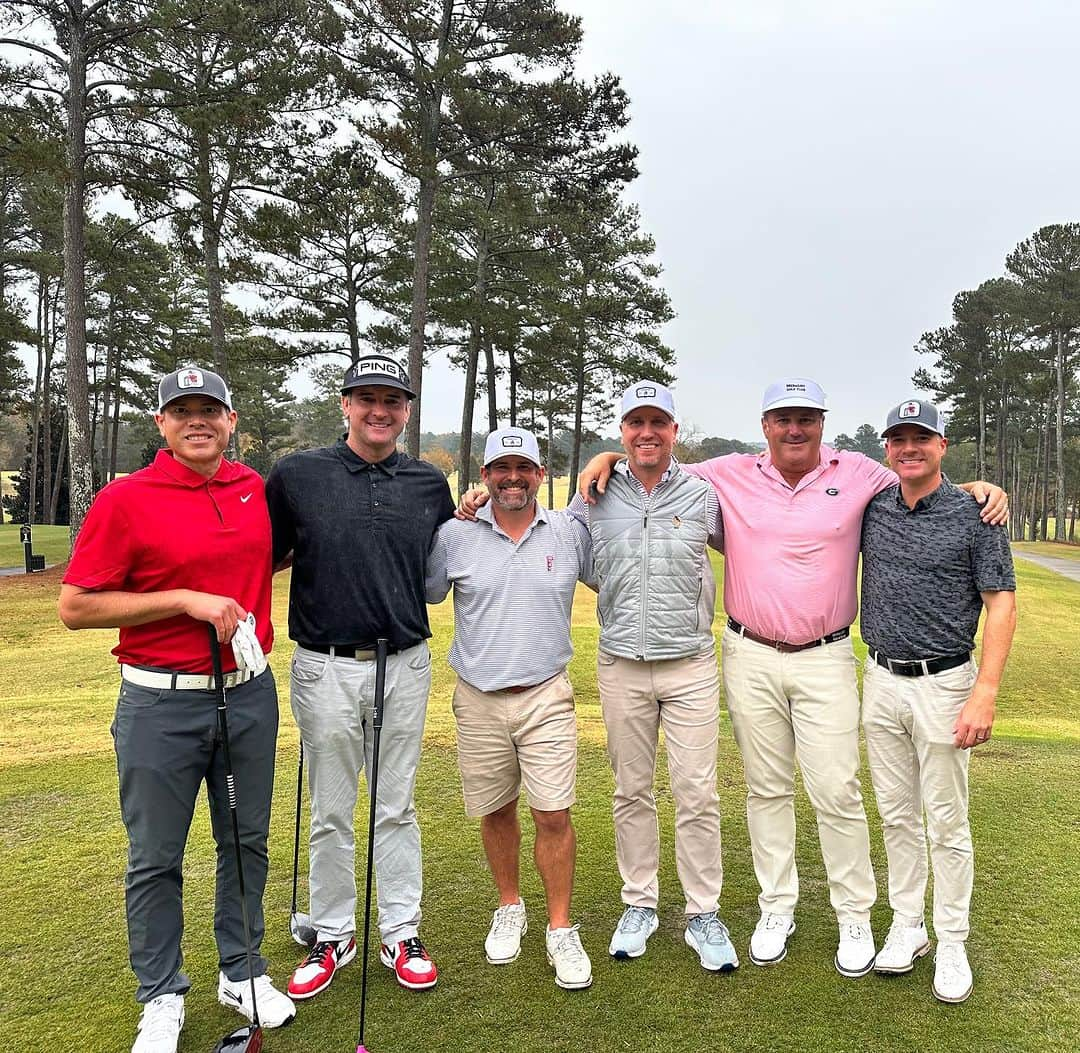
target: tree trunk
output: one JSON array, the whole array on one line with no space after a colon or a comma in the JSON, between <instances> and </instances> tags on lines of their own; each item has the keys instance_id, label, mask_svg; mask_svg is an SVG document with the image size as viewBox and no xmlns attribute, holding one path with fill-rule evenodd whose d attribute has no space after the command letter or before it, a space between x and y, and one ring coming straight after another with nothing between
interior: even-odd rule
<instances>
[{"instance_id":1,"label":"tree trunk","mask_svg":"<svg viewBox=\"0 0 1080 1053\"><path fill-rule=\"evenodd\" d=\"M209 134L205 128L198 128L195 133L197 148L200 223L202 239L207 293L208 319L214 368L228 383L229 379L220 259L220 231L215 215L211 170Z\"/></svg>"},{"instance_id":2,"label":"tree trunk","mask_svg":"<svg viewBox=\"0 0 1080 1053\"><path fill-rule=\"evenodd\" d=\"M458 493L459 499L469 487L471 468L471 457L473 426L480 338L478 327L478 322L474 319L470 324L470 335L466 353L465 389L463 398L462 419L459 449L458 484Z\"/></svg>"},{"instance_id":3,"label":"tree trunk","mask_svg":"<svg viewBox=\"0 0 1080 1053\"><path fill-rule=\"evenodd\" d=\"M67 121L65 148L67 172L63 211L67 427L70 464L69 496L71 541L73 546L93 498L86 346L85 287L85 242L86 78L86 30L82 0L69 0L67 21L69 37Z\"/></svg>"},{"instance_id":4,"label":"tree trunk","mask_svg":"<svg viewBox=\"0 0 1080 1053\"><path fill-rule=\"evenodd\" d=\"M65 420L58 451L56 469L47 522L54 526L56 522L59 498L62 487L65 457L68 447L69 430L67 420Z\"/></svg>"},{"instance_id":5,"label":"tree trunk","mask_svg":"<svg viewBox=\"0 0 1080 1053\"><path fill-rule=\"evenodd\" d=\"M1001 380L999 395L999 407L996 425L996 433L995 446L997 454L996 475L997 484L1004 489L1009 478L1007 459L1008 451L1006 437L1008 386L1004 376Z\"/></svg>"},{"instance_id":6,"label":"tree trunk","mask_svg":"<svg viewBox=\"0 0 1080 1053\"><path fill-rule=\"evenodd\" d=\"M976 455L976 478L982 480L987 478L987 458L986 397L984 387L982 352L980 347L979 354L979 388L977 398L978 429Z\"/></svg>"},{"instance_id":7,"label":"tree trunk","mask_svg":"<svg viewBox=\"0 0 1080 1053\"><path fill-rule=\"evenodd\" d=\"M549 385L548 393L547 416L547 441L549 470L547 474L548 482L548 508L554 508L554 472L550 467L554 462L554 428L553 424L554 412L554 392Z\"/></svg>"},{"instance_id":8,"label":"tree trunk","mask_svg":"<svg viewBox=\"0 0 1080 1053\"><path fill-rule=\"evenodd\" d=\"M1054 396L1052 392L1048 395L1045 409L1044 422L1045 436L1043 446L1044 453L1042 471L1040 511L1041 517L1041 529L1040 536L1042 540L1049 540L1049 524L1050 472L1051 462L1050 451L1052 434L1051 430L1054 408Z\"/></svg>"},{"instance_id":9,"label":"tree trunk","mask_svg":"<svg viewBox=\"0 0 1080 1053\"><path fill-rule=\"evenodd\" d=\"M48 339L48 278L39 274L37 297L37 347L34 396L31 411L31 435L29 492L26 523L37 523L36 515L38 486L38 456L41 431L43 392L42 388L44 361Z\"/></svg>"},{"instance_id":10,"label":"tree trunk","mask_svg":"<svg viewBox=\"0 0 1080 1053\"><path fill-rule=\"evenodd\" d=\"M517 397L518 367L513 338L507 350L509 373L509 424L513 427L517 427Z\"/></svg>"},{"instance_id":11,"label":"tree trunk","mask_svg":"<svg viewBox=\"0 0 1080 1053\"><path fill-rule=\"evenodd\" d=\"M1055 520L1054 541L1065 541L1066 491L1064 452L1064 436L1066 401L1065 386L1066 378L1065 363L1067 348L1067 338L1065 332L1059 327L1056 333L1055 350L1056 407L1055 422L1055 472L1056 478L1055 501Z\"/></svg>"},{"instance_id":12,"label":"tree trunk","mask_svg":"<svg viewBox=\"0 0 1080 1053\"><path fill-rule=\"evenodd\" d=\"M421 167L418 190L408 367L411 388L416 396L407 428L407 453L417 458L420 452L422 389L428 306L428 291L434 207L438 183L438 149L441 132L441 105L444 89L438 76L429 82L426 74L417 71L416 78L423 86L417 89L421 97L417 99L421 123ZM435 69L440 69L446 59L455 0L443 0Z\"/></svg>"},{"instance_id":13,"label":"tree trunk","mask_svg":"<svg viewBox=\"0 0 1080 1053\"><path fill-rule=\"evenodd\" d=\"M481 335L486 364L486 372L489 432L498 429L498 419L496 381L496 370L493 343L490 335L485 326Z\"/></svg>"}]
</instances>

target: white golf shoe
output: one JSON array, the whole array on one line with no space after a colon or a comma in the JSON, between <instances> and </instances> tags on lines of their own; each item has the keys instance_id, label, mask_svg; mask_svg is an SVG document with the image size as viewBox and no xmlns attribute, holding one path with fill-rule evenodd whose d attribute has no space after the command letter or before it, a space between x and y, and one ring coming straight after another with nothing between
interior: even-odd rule
<instances>
[{"instance_id":1,"label":"white golf shoe","mask_svg":"<svg viewBox=\"0 0 1080 1053\"><path fill-rule=\"evenodd\" d=\"M882 974L895 975L908 973L913 969L915 961L929 951L929 940L924 923L920 922L916 925L912 925L894 921L886 938L884 945L877 955L874 965L875 971Z\"/></svg>"},{"instance_id":2,"label":"white golf shoe","mask_svg":"<svg viewBox=\"0 0 1080 1053\"><path fill-rule=\"evenodd\" d=\"M755 965L764 966L778 963L786 957L789 937L796 930L793 915L763 912L750 939L749 954L751 960Z\"/></svg>"},{"instance_id":3,"label":"white golf shoe","mask_svg":"<svg viewBox=\"0 0 1080 1053\"><path fill-rule=\"evenodd\" d=\"M278 1028L289 1023L296 1014L296 1007L292 1000L274 987L268 975L263 974L254 978L255 997L260 1023L266 1029ZM218 999L221 1004L234 1009L247 1019L252 1022L251 985L248 979L230 981L223 973L219 973Z\"/></svg>"},{"instance_id":4,"label":"white golf shoe","mask_svg":"<svg viewBox=\"0 0 1080 1053\"><path fill-rule=\"evenodd\" d=\"M858 978L869 972L874 966L876 954L872 930L868 923L845 922L839 925L839 940L835 958L835 966L838 972L849 978Z\"/></svg>"},{"instance_id":5,"label":"white golf shoe","mask_svg":"<svg viewBox=\"0 0 1080 1053\"><path fill-rule=\"evenodd\" d=\"M960 1003L965 1001L971 993L973 986L972 974L967 958L964 942L944 942L939 940L935 956L935 972L932 991L935 997L940 1001L948 1003Z\"/></svg>"},{"instance_id":6,"label":"white golf shoe","mask_svg":"<svg viewBox=\"0 0 1080 1053\"><path fill-rule=\"evenodd\" d=\"M555 980L557 985L568 990L583 989L589 987L592 982L591 962L581 943L577 925L568 928L546 929L546 949L548 961L555 969Z\"/></svg>"},{"instance_id":7,"label":"white golf shoe","mask_svg":"<svg viewBox=\"0 0 1080 1053\"><path fill-rule=\"evenodd\" d=\"M137 1029L137 1036L130 1053L176 1053L180 1033L185 1020L184 997L180 994L171 993L158 996L145 1004Z\"/></svg>"},{"instance_id":8,"label":"white golf shoe","mask_svg":"<svg viewBox=\"0 0 1080 1053\"><path fill-rule=\"evenodd\" d=\"M486 960L493 965L504 965L515 961L520 953L521 939L527 932L527 923L524 901L520 899L517 903L500 906L494 913L492 923L484 945Z\"/></svg>"}]
</instances>

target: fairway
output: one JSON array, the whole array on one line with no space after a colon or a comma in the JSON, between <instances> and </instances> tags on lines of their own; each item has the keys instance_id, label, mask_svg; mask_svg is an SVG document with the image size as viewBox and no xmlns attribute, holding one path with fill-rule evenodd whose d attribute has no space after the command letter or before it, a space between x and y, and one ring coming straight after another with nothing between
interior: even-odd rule
<instances>
[{"instance_id":1,"label":"fairway","mask_svg":"<svg viewBox=\"0 0 1080 1053\"><path fill-rule=\"evenodd\" d=\"M531 922L519 961L503 968L487 966L481 948L495 900L475 824L463 816L450 710L453 677L445 663L452 629L450 603L433 609L434 681L417 800L425 848L424 939L441 969L439 986L427 994L409 994L374 960L366 1041L372 1053L417 1053L761 1051L971 1051L1063 1053L1077 1048L1080 894L1076 877L1080 856L1080 690L1073 672L1080 661L1080 634L1075 631L1080 585L1025 562L1018 563L1020 626L1005 680L994 738L971 759L972 815L977 861L970 956L976 979L975 993L964 1006L943 1006L931 997L932 960L925 957L908 978L843 980L831 966L836 934L811 811L801 790L798 798L801 899L788 959L767 970L749 964L745 947L758 913L745 821L742 774L727 715L722 716L719 765L726 881L720 907L744 964L732 976L706 974L682 942L682 899L675 876L671 800L662 775L658 791L662 828L660 928L641 960L614 963L605 950L620 908L611 813L611 785L595 683L596 625L591 594L579 589L571 676L577 690L581 745L576 816L579 850L574 915L594 964L595 983L584 993L558 990L543 956L543 897L531 865L528 819L522 876ZM0 819L4 848L0 884L6 916L0 940L0 1033L9 1049L127 1052L137 1019L122 910L125 850L109 731L117 680L113 630L67 632L54 616L59 570L0 580ZM297 736L286 696L290 644L284 637L287 575L275 582L275 621L281 635L272 662L283 695L264 945L274 979L282 984L300 955L288 932ZM185 954L192 982L180 1053L206 1052L241 1019L218 1005L211 921L214 860L205 805L200 805L187 855ZM318 999L302 1005L292 1026L266 1034L267 1053L354 1050L360 971L355 962ZM883 848L868 775L863 775L880 896L872 918L879 945L888 925Z\"/></svg>"}]
</instances>

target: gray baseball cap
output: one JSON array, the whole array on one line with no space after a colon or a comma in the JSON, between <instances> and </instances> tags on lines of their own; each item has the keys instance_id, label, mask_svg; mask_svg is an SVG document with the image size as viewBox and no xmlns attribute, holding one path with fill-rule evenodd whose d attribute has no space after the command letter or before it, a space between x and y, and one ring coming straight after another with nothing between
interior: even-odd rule
<instances>
[{"instance_id":1,"label":"gray baseball cap","mask_svg":"<svg viewBox=\"0 0 1080 1053\"><path fill-rule=\"evenodd\" d=\"M676 416L673 394L668 388L652 380L639 380L629 386L624 392L621 399L620 420L636 409L643 407L659 408L674 420Z\"/></svg>"},{"instance_id":2,"label":"gray baseball cap","mask_svg":"<svg viewBox=\"0 0 1080 1053\"><path fill-rule=\"evenodd\" d=\"M505 427L490 433L487 437L484 454L484 468L502 456L517 456L529 460L538 467L542 467L537 439L532 433L518 427Z\"/></svg>"},{"instance_id":3,"label":"gray baseball cap","mask_svg":"<svg viewBox=\"0 0 1080 1053\"><path fill-rule=\"evenodd\" d=\"M411 400L417 396L409 386L409 377L407 371L394 359L386 355L370 354L362 357L347 369L344 376L341 390L343 395L352 389L361 386L383 386L401 389Z\"/></svg>"},{"instance_id":4,"label":"gray baseball cap","mask_svg":"<svg viewBox=\"0 0 1080 1053\"><path fill-rule=\"evenodd\" d=\"M944 437L945 433L944 417L938 408L932 403L912 398L899 404L889 412L885 427L881 434L881 438L887 438L892 430L902 425L910 424L918 426Z\"/></svg>"},{"instance_id":5,"label":"gray baseball cap","mask_svg":"<svg viewBox=\"0 0 1080 1053\"><path fill-rule=\"evenodd\" d=\"M187 366L165 376L158 384L158 414L170 401L190 395L202 395L212 398L221 403L229 410L233 409L230 392L223 378L216 373L193 366Z\"/></svg>"}]
</instances>

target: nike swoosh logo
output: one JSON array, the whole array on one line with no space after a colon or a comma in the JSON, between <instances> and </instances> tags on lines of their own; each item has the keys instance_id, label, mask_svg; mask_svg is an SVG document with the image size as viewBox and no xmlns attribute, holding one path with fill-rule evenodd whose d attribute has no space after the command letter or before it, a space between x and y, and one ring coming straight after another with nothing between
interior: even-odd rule
<instances>
[{"instance_id":1,"label":"nike swoosh logo","mask_svg":"<svg viewBox=\"0 0 1080 1053\"><path fill-rule=\"evenodd\" d=\"M226 989L221 991L222 996L238 1006L243 1002L241 997Z\"/></svg>"},{"instance_id":2,"label":"nike swoosh logo","mask_svg":"<svg viewBox=\"0 0 1080 1053\"><path fill-rule=\"evenodd\" d=\"M247 503L254 494L249 493L249 494L241 497L240 499L241 503Z\"/></svg>"}]
</instances>

